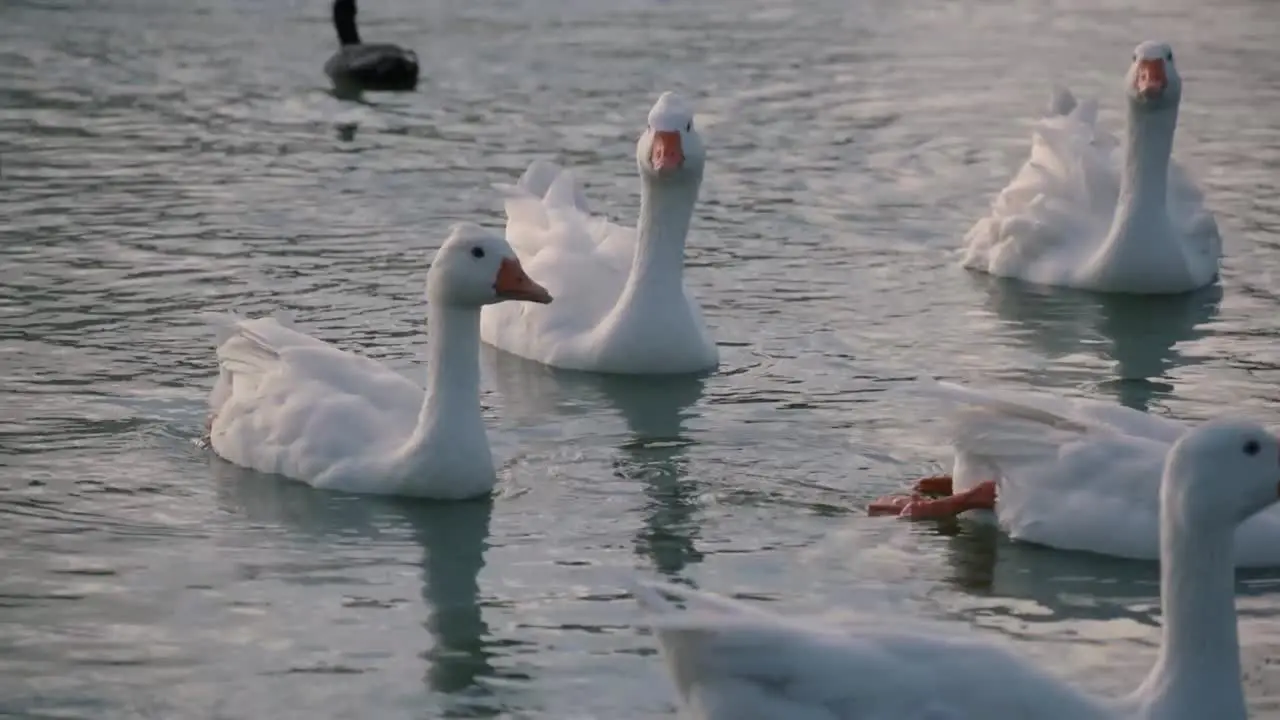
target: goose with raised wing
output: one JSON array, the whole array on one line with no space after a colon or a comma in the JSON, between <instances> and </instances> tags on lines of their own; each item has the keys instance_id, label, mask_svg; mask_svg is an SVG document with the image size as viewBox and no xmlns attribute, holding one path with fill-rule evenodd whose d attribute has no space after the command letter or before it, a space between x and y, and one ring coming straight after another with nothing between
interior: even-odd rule
<instances>
[{"instance_id":1,"label":"goose with raised wing","mask_svg":"<svg viewBox=\"0 0 1280 720\"><path fill-rule=\"evenodd\" d=\"M635 228L622 227L592 213L573 173L543 159L532 163L514 187L506 187L507 239L558 300L555 305L540 308L495 306L484 309L481 339L499 349L555 367L614 374L680 374L712 371L718 364L718 350L705 325L699 305L684 283L686 241L703 174L705 153L689 102L669 91L656 101L637 144L636 160L641 180L640 218Z\"/></svg>"},{"instance_id":2,"label":"goose with raised wing","mask_svg":"<svg viewBox=\"0 0 1280 720\"><path fill-rule=\"evenodd\" d=\"M1090 291L1138 294L1170 294L1186 292L1211 284L1218 276L1222 245L1217 225L1197 186L1171 156L1183 85L1169 44L1148 41L1136 46L1126 77L1127 120L1124 141L1118 141L1098 126L1096 102L1078 102L1067 89L1056 90L1048 115L1035 126L1030 157L995 200L988 215L979 220L966 235L963 265L970 269L1045 285L1067 286Z\"/></svg>"},{"instance_id":3,"label":"goose with raised wing","mask_svg":"<svg viewBox=\"0 0 1280 720\"><path fill-rule=\"evenodd\" d=\"M454 500L486 495L495 485L496 476L480 405L479 332L481 307L505 301L551 303L551 296L525 273L517 257L504 239L471 223L457 224L436 254L426 278L428 358L426 390L378 361L336 348L297 329L280 317L246 319L233 315L213 316L220 336L216 352L220 374L211 393L208 442L217 455L237 465L298 480L325 489Z\"/></svg>"},{"instance_id":4,"label":"goose with raised wing","mask_svg":"<svg viewBox=\"0 0 1280 720\"><path fill-rule=\"evenodd\" d=\"M1159 493L1162 470L1174 445L1193 428L1186 423L1098 400L1061 397L1045 393L973 388L928 379L915 382L910 390L943 406L947 437L955 451L952 473L919 480L910 494L881 497L870 506L872 514L895 514L916 520L963 516L994 522L1014 540L1133 559L1159 560ZM1280 567L1280 508L1254 515L1237 529L1233 546L1235 564L1242 567Z\"/></svg>"},{"instance_id":5,"label":"goose with raised wing","mask_svg":"<svg viewBox=\"0 0 1280 720\"><path fill-rule=\"evenodd\" d=\"M1145 680L1128 696L1113 699L1091 696L1003 647L981 640L913 626L899 618L865 617L855 627L829 628L779 617L751 605L676 586L641 583L633 590L657 639L667 669L689 718L700 720L856 720L902 718L925 720L1016 718L1023 720L1245 720L1247 713L1242 681L1231 552L1236 527L1280 500L1280 442L1252 422L1223 420L1204 424L1179 437L1168 454L1159 489L1162 628L1159 653Z\"/></svg>"}]
</instances>

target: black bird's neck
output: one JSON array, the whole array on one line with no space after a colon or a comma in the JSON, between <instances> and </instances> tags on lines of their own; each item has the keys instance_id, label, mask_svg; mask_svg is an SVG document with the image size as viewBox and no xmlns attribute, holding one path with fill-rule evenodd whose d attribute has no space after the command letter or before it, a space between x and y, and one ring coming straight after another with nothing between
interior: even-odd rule
<instances>
[{"instance_id":1,"label":"black bird's neck","mask_svg":"<svg viewBox=\"0 0 1280 720\"><path fill-rule=\"evenodd\" d=\"M333 4L333 19L341 45L345 46L361 44L356 25L356 7L355 0L336 0Z\"/></svg>"}]
</instances>

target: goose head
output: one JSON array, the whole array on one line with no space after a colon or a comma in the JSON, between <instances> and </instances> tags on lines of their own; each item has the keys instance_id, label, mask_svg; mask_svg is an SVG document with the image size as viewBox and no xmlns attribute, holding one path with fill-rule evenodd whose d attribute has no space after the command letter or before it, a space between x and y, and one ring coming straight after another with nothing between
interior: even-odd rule
<instances>
[{"instance_id":1,"label":"goose head","mask_svg":"<svg viewBox=\"0 0 1280 720\"><path fill-rule=\"evenodd\" d=\"M1182 84L1170 45L1164 42L1146 41L1135 47L1132 62L1127 74L1127 93L1133 107L1144 110L1159 110L1177 106L1181 98Z\"/></svg>"},{"instance_id":2,"label":"goose head","mask_svg":"<svg viewBox=\"0 0 1280 720\"><path fill-rule=\"evenodd\" d=\"M647 126L637 143L637 161L641 174L647 178L662 182L693 179L700 180L705 162L705 153L701 139L694 126L694 112L692 106L679 94L669 91L662 94L650 111Z\"/></svg>"},{"instance_id":3,"label":"goose head","mask_svg":"<svg viewBox=\"0 0 1280 720\"><path fill-rule=\"evenodd\" d=\"M1220 528L1229 532L1246 519L1280 500L1280 441L1255 422L1237 420L1219 420L1204 424L1183 436L1173 447L1168 458L1162 492L1166 512L1175 512L1179 521L1192 527Z\"/></svg>"},{"instance_id":4,"label":"goose head","mask_svg":"<svg viewBox=\"0 0 1280 720\"><path fill-rule=\"evenodd\" d=\"M450 235L436 253L427 276L427 297L431 302L461 307L478 307L509 300L529 301L543 304L550 303L552 299L547 290L527 275L514 251L504 238L471 223L458 223L452 227Z\"/></svg>"}]
</instances>

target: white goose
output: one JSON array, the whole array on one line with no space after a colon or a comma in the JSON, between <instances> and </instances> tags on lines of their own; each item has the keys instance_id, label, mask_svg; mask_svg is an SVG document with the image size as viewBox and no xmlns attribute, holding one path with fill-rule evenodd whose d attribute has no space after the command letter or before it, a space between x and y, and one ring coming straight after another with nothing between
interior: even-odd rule
<instances>
[{"instance_id":1,"label":"white goose","mask_svg":"<svg viewBox=\"0 0 1280 720\"><path fill-rule=\"evenodd\" d=\"M1082 720L1089 718L1144 720L1242 720L1246 717L1234 599L1234 572L1229 560L1235 526L1280 498L1280 444L1261 427L1250 422L1214 421L1185 434L1171 450L1160 489L1161 586L1163 629L1159 656L1145 681L1128 697L1109 701L1082 693L1004 649L975 639L942 637L906 629L887 629L881 617L853 631L841 632L785 620L737 602L670 586L642 585L634 591L641 606L656 614L650 620L681 701L694 719L706 720L845 720L1017 718L1024 720ZM668 597L687 601L682 611Z\"/></svg>"},{"instance_id":2,"label":"white goose","mask_svg":"<svg viewBox=\"0 0 1280 720\"><path fill-rule=\"evenodd\" d=\"M544 160L532 163L515 187L507 187L507 239L525 260L530 272L542 279L559 301L546 308L510 305L485 308L480 332L483 341L505 351L552 366L576 370L623 374L675 374L711 371L718 365L718 351L707 331L699 308L683 282L685 242L703 173L705 155L690 106L674 92L663 93L649 113L648 126L638 140L636 157L642 182L640 218L634 231L589 214L585 199L572 173Z\"/></svg>"},{"instance_id":3,"label":"white goose","mask_svg":"<svg viewBox=\"0 0 1280 720\"><path fill-rule=\"evenodd\" d=\"M994 520L1012 539L1054 547L1135 559L1155 560L1160 557L1158 500L1162 469L1174 444L1192 428L1179 421L1096 400L1063 398L1045 394L973 389L926 379L912 388L948 406L948 432L955 451L953 474L923 479L914 488L920 494L891 496L877 500L870 509L876 514L898 514L911 518L939 518L977 511L978 518L993 510ZM1235 534L1234 559L1239 567L1280 567L1280 513L1279 509L1258 514L1241 524Z\"/></svg>"},{"instance_id":4,"label":"white goose","mask_svg":"<svg viewBox=\"0 0 1280 720\"><path fill-rule=\"evenodd\" d=\"M550 294L526 275L510 246L501 238L473 224L457 224L436 254L427 276L429 356L426 391L375 360L345 352L272 318L243 319L233 315L217 316L219 377L210 396L209 444L219 456L237 465L302 481L318 488L460 500L489 493L496 480L479 400L479 323L481 306L508 300L550 303Z\"/></svg>"},{"instance_id":5,"label":"white goose","mask_svg":"<svg viewBox=\"0 0 1280 720\"><path fill-rule=\"evenodd\" d=\"M1049 116L1037 122L1029 159L992 204L990 215L979 220L965 237L964 267L1044 285L1068 286L1091 291L1140 294L1169 294L1189 291L1212 283L1218 275L1222 246L1215 220L1203 203L1203 195L1170 156L1183 86L1168 44L1146 41L1136 48L1127 76L1128 131L1122 144L1096 126L1096 103L1079 104L1066 89L1056 93Z\"/></svg>"}]
</instances>

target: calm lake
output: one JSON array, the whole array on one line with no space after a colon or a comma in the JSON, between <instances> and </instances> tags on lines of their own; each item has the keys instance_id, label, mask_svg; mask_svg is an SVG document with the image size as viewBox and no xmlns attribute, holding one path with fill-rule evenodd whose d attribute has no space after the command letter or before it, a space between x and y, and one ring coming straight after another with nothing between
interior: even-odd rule
<instances>
[{"instance_id":1,"label":"calm lake","mask_svg":"<svg viewBox=\"0 0 1280 720\"><path fill-rule=\"evenodd\" d=\"M1129 690L1153 661L1159 622L1156 566L1016 545L980 529L865 517L864 504L950 462L934 407L894 391L921 374L1014 390L1036 386L1194 420L1232 411L1280 425L1280 43L1280 6L1272 0L496 0L363 0L363 36L416 48L424 73L417 93L335 99L320 68L336 46L327 0L3 0L0 20L0 718L302 719L475 717L634 720L672 716L674 694L623 584L635 575L676 577L786 613L839 621L856 610L925 618L1005 642L1096 690ZM197 446L216 368L204 311L289 309L308 332L420 378L427 261L457 219L503 227L501 198L490 183L513 181L535 157L551 157L578 169L596 209L630 224L639 204L633 145L658 94L674 88L695 102L709 161L689 244L687 277L721 346L722 369L704 380L642 381L561 373L486 349L484 404L502 482L493 502L444 505L341 495L237 469ZM1124 301L994 282L958 268L958 242L1028 153L1031 126L1057 81L1100 101L1104 125L1122 129L1122 79L1135 44L1150 37L1173 43L1185 89L1174 154L1204 186L1227 250L1221 286L1186 298ZM1280 717L1280 570L1239 577L1247 692L1257 717Z\"/></svg>"}]
</instances>

